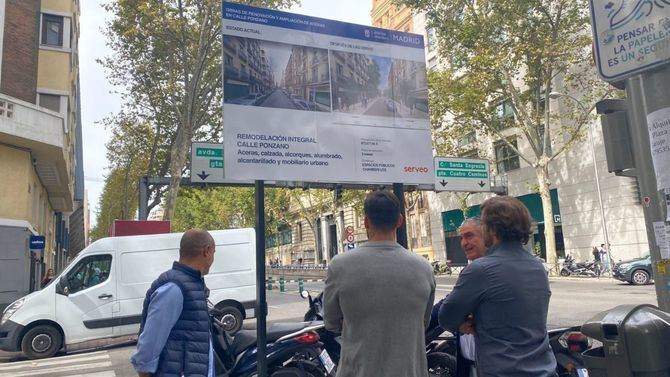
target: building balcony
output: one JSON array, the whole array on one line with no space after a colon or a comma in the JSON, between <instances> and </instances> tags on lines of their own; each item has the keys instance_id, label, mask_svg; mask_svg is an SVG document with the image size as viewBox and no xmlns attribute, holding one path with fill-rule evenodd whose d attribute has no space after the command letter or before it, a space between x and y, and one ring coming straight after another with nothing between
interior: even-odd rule
<instances>
[{"instance_id":1,"label":"building balcony","mask_svg":"<svg viewBox=\"0 0 670 377\"><path fill-rule=\"evenodd\" d=\"M239 78L240 73L239 69L233 66L228 65L224 65L224 74L227 78L231 78L235 79Z\"/></svg>"},{"instance_id":2,"label":"building balcony","mask_svg":"<svg viewBox=\"0 0 670 377\"><path fill-rule=\"evenodd\" d=\"M49 196L50 201L56 211L69 212L73 210L74 192L74 136L68 126L63 115L5 95L0 94L0 143L26 149L30 151L35 169Z\"/></svg>"},{"instance_id":3,"label":"building balcony","mask_svg":"<svg viewBox=\"0 0 670 377\"><path fill-rule=\"evenodd\" d=\"M224 36L223 38L224 46L225 47L235 52L237 51L237 46L232 37L228 36Z\"/></svg>"},{"instance_id":4,"label":"building balcony","mask_svg":"<svg viewBox=\"0 0 670 377\"><path fill-rule=\"evenodd\" d=\"M246 62L248 61L248 57L246 52L241 49L238 50L238 55L240 58L242 60Z\"/></svg>"}]
</instances>

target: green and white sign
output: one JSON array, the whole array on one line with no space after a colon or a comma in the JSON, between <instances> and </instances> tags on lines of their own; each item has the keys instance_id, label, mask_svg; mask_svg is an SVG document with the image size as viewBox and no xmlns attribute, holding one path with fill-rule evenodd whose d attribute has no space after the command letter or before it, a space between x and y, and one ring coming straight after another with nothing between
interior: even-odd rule
<instances>
[{"instance_id":1,"label":"green and white sign","mask_svg":"<svg viewBox=\"0 0 670 377\"><path fill-rule=\"evenodd\" d=\"M489 160L445 157L434 157L435 181L435 191L477 192L490 192L490 169Z\"/></svg>"},{"instance_id":2,"label":"green and white sign","mask_svg":"<svg viewBox=\"0 0 670 377\"><path fill-rule=\"evenodd\" d=\"M194 142L192 144L191 167L191 182L198 183L224 183L224 166L223 145L219 143L212 143Z\"/></svg>"}]
</instances>

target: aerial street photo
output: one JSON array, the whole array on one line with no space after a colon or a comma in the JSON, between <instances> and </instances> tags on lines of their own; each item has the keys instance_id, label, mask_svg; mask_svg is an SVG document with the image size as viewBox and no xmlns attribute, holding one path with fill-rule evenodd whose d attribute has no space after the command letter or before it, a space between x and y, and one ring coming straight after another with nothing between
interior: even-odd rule
<instances>
[{"instance_id":1,"label":"aerial street photo","mask_svg":"<svg viewBox=\"0 0 670 377\"><path fill-rule=\"evenodd\" d=\"M230 104L299 110L331 112L330 89L330 82L328 66L328 50L229 36L224 36L224 103Z\"/></svg>"},{"instance_id":2,"label":"aerial street photo","mask_svg":"<svg viewBox=\"0 0 670 377\"><path fill-rule=\"evenodd\" d=\"M332 84L333 110L346 113L390 117L428 119L428 99L427 81L424 63L374 56L336 51L330 51Z\"/></svg>"}]
</instances>

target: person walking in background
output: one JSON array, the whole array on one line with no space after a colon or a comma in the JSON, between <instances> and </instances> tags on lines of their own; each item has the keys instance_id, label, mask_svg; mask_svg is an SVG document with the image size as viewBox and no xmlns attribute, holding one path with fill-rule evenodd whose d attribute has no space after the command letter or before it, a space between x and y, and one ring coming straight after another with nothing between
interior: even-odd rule
<instances>
[{"instance_id":1,"label":"person walking in background","mask_svg":"<svg viewBox=\"0 0 670 377\"><path fill-rule=\"evenodd\" d=\"M43 278L41 282L41 287L43 288L47 286L54 278L54 270L51 268L49 268Z\"/></svg>"},{"instance_id":2,"label":"person walking in background","mask_svg":"<svg viewBox=\"0 0 670 377\"><path fill-rule=\"evenodd\" d=\"M594 267L597 278L598 276L599 278L602 272L602 260L600 250L598 247L594 247L592 251L592 254L594 258Z\"/></svg>"},{"instance_id":3,"label":"person walking in background","mask_svg":"<svg viewBox=\"0 0 670 377\"><path fill-rule=\"evenodd\" d=\"M486 255L477 259L463 269L453 290L445 299L439 311L439 324L450 332L474 333L476 349L476 367L478 377L555 377L556 361L549 344L546 322L551 292L546 272L541 262L522 246L528 242L531 231L531 223L529 211L518 199L507 196L489 198L481 206L484 240L488 250Z\"/></svg>"},{"instance_id":4,"label":"person walking in background","mask_svg":"<svg viewBox=\"0 0 670 377\"><path fill-rule=\"evenodd\" d=\"M173 268L163 273L153 282L146 295L143 307L137 350L131 357L131 362L140 377L147 377L152 375L167 376L214 376L214 361L207 301L208 291L204 279L214 261L215 243L211 235L206 230L192 229L184 233L180 242L179 261L173 263Z\"/></svg>"},{"instance_id":5,"label":"person walking in background","mask_svg":"<svg viewBox=\"0 0 670 377\"><path fill-rule=\"evenodd\" d=\"M605 246L607 246L605 244L601 244L599 250L601 261L603 268L603 272L608 273L610 272L610 259L609 254Z\"/></svg>"},{"instance_id":6,"label":"person walking in background","mask_svg":"<svg viewBox=\"0 0 670 377\"><path fill-rule=\"evenodd\" d=\"M323 295L324 322L327 330L342 334L342 350L337 373L337 377L426 377L428 373L425 351L425 326L429 321L434 299L435 283L432 269L428 261L418 255L409 252L396 242L396 231L403 221L399 202L396 196L387 191L374 191L367 195L364 202L364 222L368 237L368 241L349 252L335 256L329 264Z\"/></svg>"}]
</instances>

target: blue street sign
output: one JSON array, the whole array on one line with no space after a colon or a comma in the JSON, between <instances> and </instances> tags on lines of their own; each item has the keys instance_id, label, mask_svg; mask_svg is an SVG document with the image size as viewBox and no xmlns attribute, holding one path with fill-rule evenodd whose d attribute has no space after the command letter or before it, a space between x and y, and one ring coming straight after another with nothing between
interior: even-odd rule
<instances>
[{"instance_id":1,"label":"blue street sign","mask_svg":"<svg viewBox=\"0 0 670 377\"><path fill-rule=\"evenodd\" d=\"M31 236L30 239L30 249L33 250L43 250L45 247L45 236Z\"/></svg>"},{"instance_id":2,"label":"blue street sign","mask_svg":"<svg viewBox=\"0 0 670 377\"><path fill-rule=\"evenodd\" d=\"M347 246L347 250L353 250L355 247L355 243L348 243Z\"/></svg>"}]
</instances>

